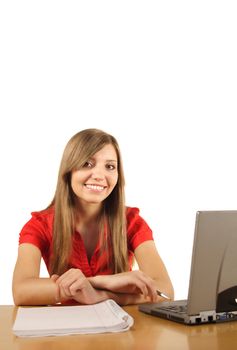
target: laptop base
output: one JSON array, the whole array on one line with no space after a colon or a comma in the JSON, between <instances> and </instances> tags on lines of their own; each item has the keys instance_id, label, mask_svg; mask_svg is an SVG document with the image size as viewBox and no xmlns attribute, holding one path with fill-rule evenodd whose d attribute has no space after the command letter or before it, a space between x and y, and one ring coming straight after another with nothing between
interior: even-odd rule
<instances>
[{"instance_id":1,"label":"laptop base","mask_svg":"<svg viewBox=\"0 0 237 350\"><path fill-rule=\"evenodd\" d=\"M175 301L171 303L170 302L159 304L158 303L156 308L154 304L143 304L139 305L139 311L143 312L150 315L155 316L172 321L173 321L187 325L196 325L212 323L219 323L231 321L237 321L237 311L220 312L216 312L215 310L201 312L195 315L188 315L184 310L187 303L186 299L180 301ZM177 306L177 312L174 311Z\"/></svg>"}]
</instances>

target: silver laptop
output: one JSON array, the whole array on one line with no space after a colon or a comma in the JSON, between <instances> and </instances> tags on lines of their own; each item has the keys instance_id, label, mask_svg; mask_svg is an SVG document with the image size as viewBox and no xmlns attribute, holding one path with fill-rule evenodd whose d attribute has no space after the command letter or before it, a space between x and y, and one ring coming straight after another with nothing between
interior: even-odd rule
<instances>
[{"instance_id":1,"label":"silver laptop","mask_svg":"<svg viewBox=\"0 0 237 350\"><path fill-rule=\"evenodd\" d=\"M166 301L159 303L139 304L139 310L145 313L190 325L221 322L237 320L237 211L199 211L196 215L196 220L193 247L189 287L188 300L172 301Z\"/></svg>"}]
</instances>

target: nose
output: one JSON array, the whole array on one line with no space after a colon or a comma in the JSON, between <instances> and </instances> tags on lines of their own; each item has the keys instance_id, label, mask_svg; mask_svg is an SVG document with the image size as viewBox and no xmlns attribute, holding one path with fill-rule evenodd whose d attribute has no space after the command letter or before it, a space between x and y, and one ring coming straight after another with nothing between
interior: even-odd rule
<instances>
[{"instance_id":1,"label":"nose","mask_svg":"<svg viewBox=\"0 0 237 350\"><path fill-rule=\"evenodd\" d=\"M98 166L97 166L93 168L93 171L91 175L92 178L97 181L103 181L105 177L104 172L102 168Z\"/></svg>"}]
</instances>

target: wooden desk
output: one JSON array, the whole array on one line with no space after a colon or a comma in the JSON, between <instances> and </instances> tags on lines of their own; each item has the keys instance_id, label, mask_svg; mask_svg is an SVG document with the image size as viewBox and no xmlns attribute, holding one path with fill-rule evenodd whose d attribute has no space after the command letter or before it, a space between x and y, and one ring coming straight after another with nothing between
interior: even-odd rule
<instances>
[{"instance_id":1,"label":"wooden desk","mask_svg":"<svg viewBox=\"0 0 237 350\"><path fill-rule=\"evenodd\" d=\"M13 306L0 306L0 350L88 350L92 349L99 350L121 350L125 349L138 350L193 350L208 349L212 350L235 349L237 342L237 321L227 323L196 326L185 326L144 314L138 311L137 306L129 306L124 308L135 320L134 326L128 331L123 333L113 333L86 335L77 335L57 337L29 338L18 338L12 334L12 326L15 316L17 308Z\"/></svg>"}]
</instances>

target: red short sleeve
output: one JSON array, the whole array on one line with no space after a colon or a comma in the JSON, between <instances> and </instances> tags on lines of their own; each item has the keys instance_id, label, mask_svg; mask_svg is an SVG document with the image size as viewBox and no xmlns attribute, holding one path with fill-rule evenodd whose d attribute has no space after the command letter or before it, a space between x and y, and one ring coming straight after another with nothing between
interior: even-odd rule
<instances>
[{"instance_id":1,"label":"red short sleeve","mask_svg":"<svg viewBox=\"0 0 237 350\"><path fill-rule=\"evenodd\" d=\"M146 222L139 214L139 209L137 208L127 208L127 229L128 245L128 249L134 252L135 249L142 243L149 240L153 240L153 236L152 231Z\"/></svg>"}]
</instances>

